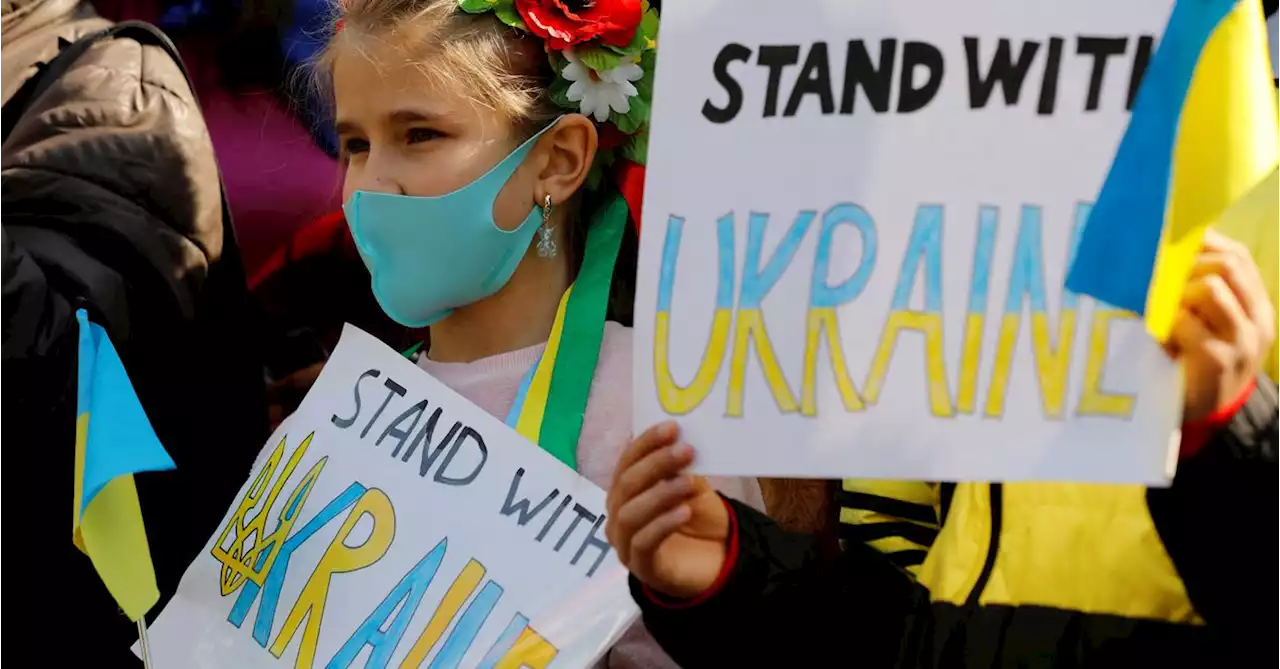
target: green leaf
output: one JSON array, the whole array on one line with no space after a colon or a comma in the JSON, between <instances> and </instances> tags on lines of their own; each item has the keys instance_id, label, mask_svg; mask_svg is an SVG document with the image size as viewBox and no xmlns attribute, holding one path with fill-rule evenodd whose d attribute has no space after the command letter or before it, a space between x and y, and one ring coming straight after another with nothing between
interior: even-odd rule
<instances>
[{"instance_id":1,"label":"green leaf","mask_svg":"<svg viewBox=\"0 0 1280 669\"><path fill-rule=\"evenodd\" d=\"M653 90L655 70L655 60L653 51L648 51L642 55L639 64L644 73L643 77L640 80L633 82L637 90L637 96L651 102L653 97Z\"/></svg>"},{"instance_id":2,"label":"green leaf","mask_svg":"<svg viewBox=\"0 0 1280 669\"><path fill-rule=\"evenodd\" d=\"M619 130L627 134L633 134L639 131L647 122L649 116L650 108L649 101L640 96L634 96L629 99L630 109L628 113L624 115L614 113L610 117Z\"/></svg>"},{"instance_id":3,"label":"green leaf","mask_svg":"<svg viewBox=\"0 0 1280 669\"><path fill-rule=\"evenodd\" d=\"M510 2L503 3L499 2L494 8L495 13L500 20L505 24L511 27L527 32L528 28L520 14Z\"/></svg>"},{"instance_id":4,"label":"green leaf","mask_svg":"<svg viewBox=\"0 0 1280 669\"><path fill-rule=\"evenodd\" d=\"M658 37L660 19L658 13L653 10L648 10L644 14L637 30L637 34L652 41L656 44ZM645 47L651 51L653 47Z\"/></svg>"},{"instance_id":5,"label":"green leaf","mask_svg":"<svg viewBox=\"0 0 1280 669\"><path fill-rule=\"evenodd\" d=\"M469 13L483 13L495 9L500 0L459 0L458 7L463 11ZM511 5L509 1L504 4Z\"/></svg>"},{"instance_id":6,"label":"green leaf","mask_svg":"<svg viewBox=\"0 0 1280 669\"><path fill-rule=\"evenodd\" d=\"M549 89L549 95L553 102L558 106L576 111L579 107L578 103L570 101L567 97L567 92L571 83L558 74L557 74Z\"/></svg>"},{"instance_id":7,"label":"green leaf","mask_svg":"<svg viewBox=\"0 0 1280 669\"><path fill-rule=\"evenodd\" d=\"M642 54L639 63L646 73L651 76L656 68L656 52L653 50L649 50Z\"/></svg>"},{"instance_id":8,"label":"green leaf","mask_svg":"<svg viewBox=\"0 0 1280 669\"><path fill-rule=\"evenodd\" d=\"M646 43L644 36L637 30L632 40L625 47L617 47L610 45L604 45L604 48L625 58L639 56L642 52Z\"/></svg>"},{"instance_id":9,"label":"green leaf","mask_svg":"<svg viewBox=\"0 0 1280 669\"><path fill-rule=\"evenodd\" d=\"M649 133L646 128L644 131L635 134L622 146L622 153L623 157L633 162L642 166L646 165Z\"/></svg>"},{"instance_id":10,"label":"green leaf","mask_svg":"<svg viewBox=\"0 0 1280 669\"><path fill-rule=\"evenodd\" d=\"M578 50L576 53L581 62L595 72L600 73L611 69L617 66L621 63L621 58L618 54L608 50L594 47Z\"/></svg>"}]
</instances>

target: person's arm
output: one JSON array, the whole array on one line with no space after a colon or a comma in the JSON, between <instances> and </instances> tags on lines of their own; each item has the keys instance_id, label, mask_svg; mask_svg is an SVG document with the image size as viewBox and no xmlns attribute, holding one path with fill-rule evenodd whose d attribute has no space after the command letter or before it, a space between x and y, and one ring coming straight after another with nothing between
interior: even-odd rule
<instances>
[{"instance_id":1,"label":"person's arm","mask_svg":"<svg viewBox=\"0 0 1280 669\"><path fill-rule=\"evenodd\" d=\"M1280 490L1277 463L1277 388L1271 380L1263 376L1237 400L1197 424L1184 426L1182 456L1172 487L1148 490L1148 504L1161 539L1175 565L1197 612L1224 638L1224 645L1248 659L1262 652L1275 653L1268 643L1279 623L1274 601L1270 601L1280 584L1272 565L1277 556Z\"/></svg>"},{"instance_id":2,"label":"person's arm","mask_svg":"<svg viewBox=\"0 0 1280 669\"><path fill-rule=\"evenodd\" d=\"M738 502L725 499L731 518L727 561L718 581L700 596L687 600L675 600L658 595L631 578L632 594L642 609L645 625L664 648L682 667L828 666L836 662L867 667L894 666L915 612L927 605L927 594L884 556L863 544L852 545L838 558L820 549L811 535L784 531L772 519Z\"/></svg>"}]
</instances>

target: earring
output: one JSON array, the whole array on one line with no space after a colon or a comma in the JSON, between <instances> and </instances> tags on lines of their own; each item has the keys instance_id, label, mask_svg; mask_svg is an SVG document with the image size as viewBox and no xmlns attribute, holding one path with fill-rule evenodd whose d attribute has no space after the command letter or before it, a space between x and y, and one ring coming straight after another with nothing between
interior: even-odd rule
<instances>
[{"instance_id":1,"label":"earring","mask_svg":"<svg viewBox=\"0 0 1280 669\"><path fill-rule=\"evenodd\" d=\"M543 222L538 232L539 238L537 246L537 250L539 257L547 259L553 258L557 255L558 249L552 236L554 228L550 223L550 218L552 210L551 196L549 194L545 196L542 208L543 218Z\"/></svg>"}]
</instances>

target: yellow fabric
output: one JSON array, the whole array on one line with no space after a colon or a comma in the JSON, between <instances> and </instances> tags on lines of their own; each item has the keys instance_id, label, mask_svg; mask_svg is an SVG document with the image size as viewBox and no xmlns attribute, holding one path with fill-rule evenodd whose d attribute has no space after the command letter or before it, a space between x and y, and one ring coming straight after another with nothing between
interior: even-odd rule
<instances>
[{"instance_id":1,"label":"yellow fabric","mask_svg":"<svg viewBox=\"0 0 1280 669\"><path fill-rule=\"evenodd\" d=\"M962 604L976 585L987 551L991 533L989 487L986 483L964 483L956 485L945 522L918 574L919 581L929 589L932 600Z\"/></svg>"},{"instance_id":2,"label":"yellow fabric","mask_svg":"<svg viewBox=\"0 0 1280 669\"><path fill-rule=\"evenodd\" d=\"M78 417L76 426L75 463L76 476L73 497L76 511L73 521L73 540L76 546L89 557L95 569L113 597L130 620L137 621L158 601L159 595L134 480L130 474L110 480L94 497L81 515L79 511L84 492L83 487L84 457L90 417L86 412Z\"/></svg>"},{"instance_id":3,"label":"yellow fabric","mask_svg":"<svg viewBox=\"0 0 1280 669\"><path fill-rule=\"evenodd\" d=\"M979 602L985 605L1039 606L1101 614L1202 625L1158 535L1146 505L1146 490L1139 485L1041 484L1005 484L999 552L990 578ZM974 587L984 562L990 537L990 504L987 484L958 484L948 519L920 573L920 581L929 587L934 600L962 604Z\"/></svg>"},{"instance_id":4,"label":"yellow fabric","mask_svg":"<svg viewBox=\"0 0 1280 669\"><path fill-rule=\"evenodd\" d=\"M562 296L548 341L525 396L524 403L516 425L516 431L535 444L539 443L540 434L548 398L551 381L563 329L566 309L573 287L572 283Z\"/></svg>"},{"instance_id":5,"label":"yellow fabric","mask_svg":"<svg viewBox=\"0 0 1280 669\"><path fill-rule=\"evenodd\" d=\"M1266 27L1260 3L1240 1L1221 22L1202 50L1181 112L1172 165L1169 202L1146 305L1146 325L1156 339L1165 341L1171 328L1191 266L1200 247L1205 229L1276 166L1280 147L1274 82L1270 66Z\"/></svg>"},{"instance_id":6,"label":"yellow fabric","mask_svg":"<svg viewBox=\"0 0 1280 669\"><path fill-rule=\"evenodd\" d=\"M1280 172L1273 168L1269 175L1249 192L1234 203L1213 226L1218 231L1241 242L1248 248L1258 266L1273 306L1277 304L1277 286L1280 264L1277 257L1280 228ZM1264 372L1274 380L1278 379L1277 368L1277 345L1273 346L1264 365ZM1280 332L1280 318L1276 318L1275 326Z\"/></svg>"},{"instance_id":7,"label":"yellow fabric","mask_svg":"<svg viewBox=\"0 0 1280 669\"><path fill-rule=\"evenodd\" d=\"M842 482L843 491L855 493L864 493L933 508L935 517L939 516L938 484L915 481L907 481L847 479ZM894 516L869 509L842 506L839 511L839 522L849 525L863 525L887 522L907 522L937 530L938 525L934 523L924 523L911 519ZM919 544L904 537L895 535L865 542L872 548L887 554L917 550L928 551L931 546ZM905 569L913 575L918 573L920 565L907 565Z\"/></svg>"},{"instance_id":8,"label":"yellow fabric","mask_svg":"<svg viewBox=\"0 0 1280 669\"><path fill-rule=\"evenodd\" d=\"M902 481L871 479L847 479L842 482L842 487L845 491L866 493L890 498L901 501L933 507L937 516L939 512L938 487L936 483L917 481Z\"/></svg>"}]
</instances>

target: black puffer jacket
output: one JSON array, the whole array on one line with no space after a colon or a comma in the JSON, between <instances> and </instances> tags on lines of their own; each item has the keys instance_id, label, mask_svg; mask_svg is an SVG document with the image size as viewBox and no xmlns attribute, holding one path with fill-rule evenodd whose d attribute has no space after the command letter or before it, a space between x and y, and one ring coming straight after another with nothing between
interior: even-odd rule
<instances>
[{"instance_id":1,"label":"black puffer jacket","mask_svg":"<svg viewBox=\"0 0 1280 669\"><path fill-rule=\"evenodd\" d=\"M212 145L196 101L180 67L164 48L121 36L96 43L17 117L10 100L64 44L111 25L78 0L29 0L3 4L2 54L5 137L3 148L3 420L6 562L25 576L8 579L6 633L25 640L24 647L52 653L36 663L63 666L137 664L127 650L136 635L71 539L77 342L76 308L84 305L116 345L150 419L178 470L138 476L137 483L163 602L217 525L267 436L262 367L249 341L254 325L233 230L224 214Z\"/></svg>"}]
</instances>

